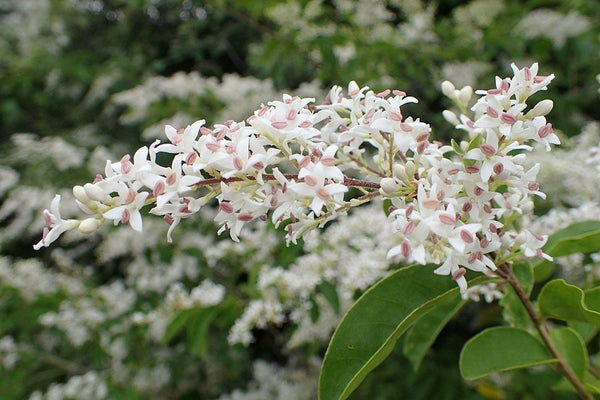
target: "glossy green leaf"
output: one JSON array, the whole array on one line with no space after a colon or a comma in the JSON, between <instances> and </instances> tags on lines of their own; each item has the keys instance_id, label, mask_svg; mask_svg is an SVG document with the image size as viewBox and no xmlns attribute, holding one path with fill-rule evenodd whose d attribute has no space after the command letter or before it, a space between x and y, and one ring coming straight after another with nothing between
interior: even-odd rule
<instances>
[{"instance_id":1,"label":"glossy green leaf","mask_svg":"<svg viewBox=\"0 0 600 400\"><path fill-rule=\"evenodd\" d=\"M578 253L588 253L600 250L600 221L585 221L572 224L565 228L560 230L549 236L547 243L543 247L544 252L554 257L558 257ZM549 278L554 270L554 266L552 262L546 260L542 260L535 265L535 279L539 282Z\"/></svg>"},{"instance_id":2,"label":"glossy green leaf","mask_svg":"<svg viewBox=\"0 0 600 400\"><path fill-rule=\"evenodd\" d=\"M432 268L415 265L398 270L382 280L365 292L348 311L334 333L324 358L319 383L319 399L324 400L346 399L366 376L371 371L387 357L403 333L414 323L447 297L456 296L457 286L451 279L433 274Z\"/></svg>"},{"instance_id":3,"label":"glossy green leaf","mask_svg":"<svg viewBox=\"0 0 600 400\"><path fill-rule=\"evenodd\" d=\"M543 287L538 298L538 307L542 316L567 321L577 321L591 323L595 325L600 325L600 312L594 309L591 309L585 301L584 291L576 286L568 284L563 279L558 279L549 282ZM590 297L596 303L597 296L597 292L593 291Z\"/></svg>"},{"instance_id":4,"label":"glossy green leaf","mask_svg":"<svg viewBox=\"0 0 600 400\"><path fill-rule=\"evenodd\" d=\"M528 367L551 363L555 361L543 344L536 338L523 329L502 326L487 329L470 339L464 346L460 355L459 365L461 374L464 378L470 380L480 378L496 372Z\"/></svg>"},{"instance_id":5,"label":"glossy green leaf","mask_svg":"<svg viewBox=\"0 0 600 400\"><path fill-rule=\"evenodd\" d=\"M435 308L421 318L406 332L403 342L403 353L411 363L415 371L418 369L427 351L431 346L442 329L448 322L462 307L467 301L462 299L457 291L454 296L447 296L442 300L436 304Z\"/></svg>"},{"instance_id":6,"label":"glossy green leaf","mask_svg":"<svg viewBox=\"0 0 600 400\"><path fill-rule=\"evenodd\" d=\"M587 343L597 335L600 330L600 327L593 324L583 322L575 321L569 321L568 326L574 329L581 336L585 343Z\"/></svg>"},{"instance_id":7,"label":"glossy green leaf","mask_svg":"<svg viewBox=\"0 0 600 400\"><path fill-rule=\"evenodd\" d=\"M573 329L568 327L550 330L551 339L558 351L573 370L580 380L584 380L586 370L589 362L587 350L584 342L580 335Z\"/></svg>"},{"instance_id":8,"label":"glossy green leaf","mask_svg":"<svg viewBox=\"0 0 600 400\"><path fill-rule=\"evenodd\" d=\"M563 256L578 253L587 253L600 250L600 221L585 221L572 224L565 228L551 235L543 249L553 256Z\"/></svg>"}]
</instances>

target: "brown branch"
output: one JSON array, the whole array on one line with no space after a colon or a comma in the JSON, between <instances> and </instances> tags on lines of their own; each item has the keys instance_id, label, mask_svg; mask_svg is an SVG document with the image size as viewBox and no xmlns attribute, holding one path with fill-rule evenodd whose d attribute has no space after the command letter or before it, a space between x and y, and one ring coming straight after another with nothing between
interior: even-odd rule
<instances>
[{"instance_id":1,"label":"brown branch","mask_svg":"<svg viewBox=\"0 0 600 400\"><path fill-rule=\"evenodd\" d=\"M256 181L256 177L252 176L246 176L244 177L216 178L209 178L199 182L194 186L198 187L205 186L210 186L222 183L241 182L247 180L252 181ZM344 177L343 184L347 186L368 188L373 189L379 189L380 185L376 182L365 181L346 177ZM263 174L262 176L265 181L275 181L277 180L274 175L270 174ZM284 174L284 177L289 180L294 179L298 179L298 174Z\"/></svg>"}]
</instances>

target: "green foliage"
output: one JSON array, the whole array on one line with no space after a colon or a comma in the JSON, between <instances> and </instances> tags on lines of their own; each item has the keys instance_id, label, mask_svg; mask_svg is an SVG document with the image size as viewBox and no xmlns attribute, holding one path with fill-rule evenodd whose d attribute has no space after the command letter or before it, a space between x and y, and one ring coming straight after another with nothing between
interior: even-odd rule
<instances>
[{"instance_id":1,"label":"green foliage","mask_svg":"<svg viewBox=\"0 0 600 400\"><path fill-rule=\"evenodd\" d=\"M596 251L600 250L600 221L584 221L575 223L550 235L547 242L543 248L544 252L551 256L556 257L579 253L587 254ZM554 269L553 263L547 260L542 260L534 266L534 272L536 281L543 281L551 275Z\"/></svg>"},{"instance_id":2,"label":"green foliage","mask_svg":"<svg viewBox=\"0 0 600 400\"><path fill-rule=\"evenodd\" d=\"M590 323L596 325L600 325L600 303L597 302L598 296L592 296L594 302L586 302L585 294L583 290L576 286L567 284L562 278L548 282L542 289L538 299L538 305L542 316L567 321L577 321Z\"/></svg>"},{"instance_id":3,"label":"green foliage","mask_svg":"<svg viewBox=\"0 0 600 400\"><path fill-rule=\"evenodd\" d=\"M568 364L573 370L579 379L583 381L585 378L589 363L588 353L584 342L580 335L572 328L564 327L566 328L555 329L551 330L550 333L553 341L559 353L564 356Z\"/></svg>"},{"instance_id":4,"label":"green foliage","mask_svg":"<svg viewBox=\"0 0 600 400\"><path fill-rule=\"evenodd\" d=\"M454 296L449 296L445 298L433 309L416 321L412 327L406 332L403 342L403 354L411 363L414 370L418 370L426 354L438 336L441 331L446 325L459 311L465 304L467 300L461 300L459 293L455 293Z\"/></svg>"},{"instance_id":5,"label":"green foliage","mask_svg":"<svg viewBox=\"0 0 600 400\"><path fill-rule=\"evenodd\" d=\"M523 368L551 363L555 361L543 344L531 334L519 328L505 327L494 327L487 329L470 339L463 347L459 363L461 374L465 379L477 379L495 372Z\"/></svg>"},{"instance_id":6,"label":"green foliage","mask_svg":"<svg viewBox=\"0 0 600 400\"><path fill-rule=\"evenodd\" d=\"M366 376L389 355L399 338L417 321L438 306L447 307L449 296L456 303L461 302L456 296L457 289L452 281L446 280L432 274L430 268L419 266L412 266L398 270L369 289L351 308L344 317L333 335L323 362L319 390L319 396L322 400L347 398Z\"/></svg>"},{"instance_id":7,"label":"green foliage","mask_svg":"<svg viewBox=\"0 0 600 400\"><path fill-rule=\"evenodd\" d=\"M533 328L531 320L518 296L512 287L505 288L504 296L500 301L503 311L503 318L510 326L531 331ZM527 294L530 294L533 287L534 280L533 273L533 268L529 262L525 262L514 265L513 270L519 282L523 287Z\"/></svg>"}]
</instances>

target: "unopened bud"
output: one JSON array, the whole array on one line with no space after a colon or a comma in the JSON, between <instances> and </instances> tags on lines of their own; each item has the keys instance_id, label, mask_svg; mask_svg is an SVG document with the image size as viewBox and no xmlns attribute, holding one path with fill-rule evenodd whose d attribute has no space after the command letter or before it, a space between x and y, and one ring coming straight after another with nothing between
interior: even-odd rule
<instances>
[{"instance_id":1,"label":"unopened bud","mask_svg":"<svg viewBox=\"0 0 600 400\"><path fill-rule=\"evenodd\" d=\"M446 96L450 98L454 98L455 96L455 87L451 82L446 80L442 82L441 87L442 93Z\"/></svg>"},{"instance_id":2,"label":"unopened bud","mask_svg":"<svg viewBox=\"0 0 600 400\"><path fill-rule=\"evenodd\" d=\"M470 101L473 93L473 90L471 86L465 86L460 90L458 95L457 98L460 104L466 107Z\"/></svg>"},{"instance_id":3,"label":"unopened bud","mask_svg":"<svg viewBox=\"0 0 600 400\"><path fill-rule=\"evenodd\" d=\"M84 220L80 222L79 227L78 227L81 232L87 234L91 233L95 231L99 228L100 224L100 222L95 218L91 217Z\"/></svg>"},{"instance_id":4,"label":"unopened bud","mask_svg":"<svg viewBox=\"0 0 600 400\"><path fill-rule=\"evenodd\" d=\"M381 179L380 184L380 191L382 195L386 196L390 196L394 194L400 187L400 186L394 179L389 177L386 177Z\"/></svg>"},{"instance_id":5,"label":"unopened bud","mask_svg":"<svg viewBox=\"0 0 600 400\"><path fill-rule=\"evenodd\" d=\"M351 97L354 96L359 93L360 89L358 85L355 81L351 81L348 86L348 92Z\"/></svg>"},{"instance_id":6,"label":"unopened bud","mask_svg":"<svg viewBox=\"0 0 600 400\"><path fill-rule=\"evenodd\" d=\"M393 165L393 173L395 177L402 181L406 182L410 179L408 179L408 175L406 174L406 170L404 165L397 163Z\"/></svg>"},{"instance_id":7,"label":"unopened bud","mask_svg":"<svg viewBox=\"0 0 600 400\"><path fill-rule=\"evenodd\" d=\"M443 116L446 121L453 125L460 125L461 123L459 119L455 113L449 110L444 110L442 113Z\"/></svg>"},{"instance_id":8,"label":"unopened bud","mask_svg":"<svg viewBox=\"0 0 600 400\"><path fill-rule=\"evenodd\" d=\"M546 99L539 102L527 113L527 117L532 118L540 116L544 116L548 114L553 108L553 101L549 99Z\"/></svg>"},{"instance_id":9,"label":"unopened bud","mask_svg":"<svg viewBox=\"0 0 600 400\"><path fill-rule=\"evenodd\" d=\"M106 197L106 193L101 189L95 185L90 183L86 183L84 186L85 191L88 197L93 200L99 201L103 201Z\"/></svg>"},{"instance_id":10,"label":"unopened bud","mask_svg":"<svg viewBox=\"0 0 600 400\"><path fill-rule=\"evenodd\" d=\"M73 187L73 194L76 199L82 203L86 205L90 203L91 201L86 192L83 186L78 185Z\"/></svg>"},{"instance_id":11,"label":"unopened bud","mask_svg":"<svg viewBox=\"0 0 600 400\"><path fill-rule=\"evenodd\" d=\"M521 205L521 208L524 214L528 214L533 212L534 208L534 204L532 201L528 201Z\"/></svg>"},{"instance_id":12,"label":"unopened bud","mask_svg":"<svg viewBox=\"0 0 600 400\"><path fill-rule=\"evenodd\" d=\"M522 232L518 234L514 240L514 244L517 246L519 246L522 244L526 242L527 237L525 233L523 232Z\"/></svg>"},{"instance_id":13,"label":"unopened bud","mask_svg":"<svg viewBox=\"0 0 600 400\"><path fill-rule=\"evenodd\" d=\"M409 180L412 180L414 176L416 171L416 167L413 161L408 161L405 165L405 169L407 177L408 175Z\"/></svg>"},{"instance_id":14,"label":"unopened bud","mask_svg":"<svg viewBox=\"0 0 600 400\"><path fill-rule=\"evenodd\" d=\"M523 152L512 157L512 162L517 165L524 165L527 160L527 156Z\"/></svg>"}]
</instances>

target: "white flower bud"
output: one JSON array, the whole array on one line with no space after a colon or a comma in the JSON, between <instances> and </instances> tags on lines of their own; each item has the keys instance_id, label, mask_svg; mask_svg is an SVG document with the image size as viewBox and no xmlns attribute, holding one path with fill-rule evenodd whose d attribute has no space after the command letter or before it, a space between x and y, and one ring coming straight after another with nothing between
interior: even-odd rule
<instances>
[{"instance_id":1,"label":"white flower bud","mask_svg":"<svg viewBox=\"0 0 600 400\"><path fill-rule=\"evenodd\" d=\"M393 165L393 172L395 177L402 181L407 182L408 180L408 175L406 174L406 170L404 165L397 163Z\"/></svg>"},{"instance_id":2,"label":"white flower bud","mask_svg":"<svg viewBox=\"0 0 600 400\"><path fill-rule=\"evenodd\" d=\"M355 81L351 81L348 86L348 93L355 93L359 91L360 89L358 85Z\"/></svg>"},{"instance_id":3,"label":"white flower bud","mask_svg":"<svg viewBox=\"0 0 600 400\"><path fill-rule=\"evenodd\" d=\"M82 203L87 205L91 201L86 192L83 186L78 185L73 187L73 194L76 199Z\"/></svg>"},{"instance_id":4,"label":"white flower bud","mask_svg":"<svg viewBox=\"0 0 600 400\"><path fill-rule=\"evenodd\" d=\"M521 207L522 210L524 214L532 213L534 209L534 203L531 201L526 201Z\"/></svg>"},{"instance_id":5,"label":"white flower bud","mask_svg":"<svg viewBox=\"0 0 600 400\"><path fill-rule=\"evenodd\" d=\"M521 153L512 157L512 160L514 164L519 165L523 165L526 163L527 159L527 155L523 153Z\"/></svg>"},{"instance_id":6,"label":"white flower bud","mask_svg":"<svg viewBox=\"0 0 600 400\"><path fill-rule=\"evenodd\" d=\"M443 116L446 121L453 125L460 125L461 123L459 119L455 113L449 110L444 110L442 113Z\"/></svg>"},{"instance_id":7,"label":"white flower bud","mask_svg":"<svg viewBox=\"0 0 600 400\"><path fill-rule=\"evenodd\" d=\"M107 195L104 191L97 186L93 184L87 182L84 186L85 191L88 197L93 200L99 201L103 201L106 199Z\"/></svg>"},{"instance_id":8,"label":"white flower bud","mask_svg":"<svg viewBox=\"0 0 600 400\"><path fill-rule=\"evenodd\" d=\"M548 114L553 108L553 101L549 99L545 99L537 103L527 114L527 118L532 118L540 116L544 116Z\"/></svg>"},{"instance_id":9,"label":"white flower bud","mask_svg":"<svg viewBox=\"0 0 600 400\"><path fill-rule=\"evenodd\" d=\"M472 96L473 92L473 90L471 86L465 86L460 90L458 95L457 98L461 105L466 106L467 106Z\"/></svg>"},{"instance_id":10,"label":"white flower bud","mask_svg":"<svg viewBox=\"0 0 600 400\"><path fill-rule=\"evenodd\" d=\"M407 174L409 180L412 180L414 176L416 171L416 167L413 161L408 161L405 165L406 174Z\"/></svg>"},{"instance_id":11,"label":"white flower bud","mask_svg":"<svg viewBox=\"0 0 600 400\"><path fill-rule=\"evenodd\" d=\"M526 242L527 238L527 236L525 232L522 232L518 234L514 240L514 245L519 246Z\"/></svg>"},{"instance_id":12,"label":"white flower bud","mask_svg":"<svg viewBox=\"0 0 600 400\"><path fill-rule=\"evenodd\" d=\"M450 98L454 98L455 94L455 87L451 82L446 80L442 82L441 87L442 93L446 96Z\"/></svg>"},{"instance_id":13,"label":"white flower bud","mask_svg":"<svg viewBox=\"0 0 600 400\"><path fill-rule=\"evenodd\" d=\"M82 221L81 221L78 228L83 233L89 234L95 231L99 228L100 224L100 222L95 218L88 218Z\"/></svg>"},{"instance_id":14,"label":"white flower bud","mask_svg":"<svg viewBox=\"0 0 600 400\"><path fill-rule=\"evenodd\" d=\"M381 179L380 184L380 191L382 195L393 195L400 187L400 186L394 179L389 177L386 177Z\"/></svg>"}]
</instances>

